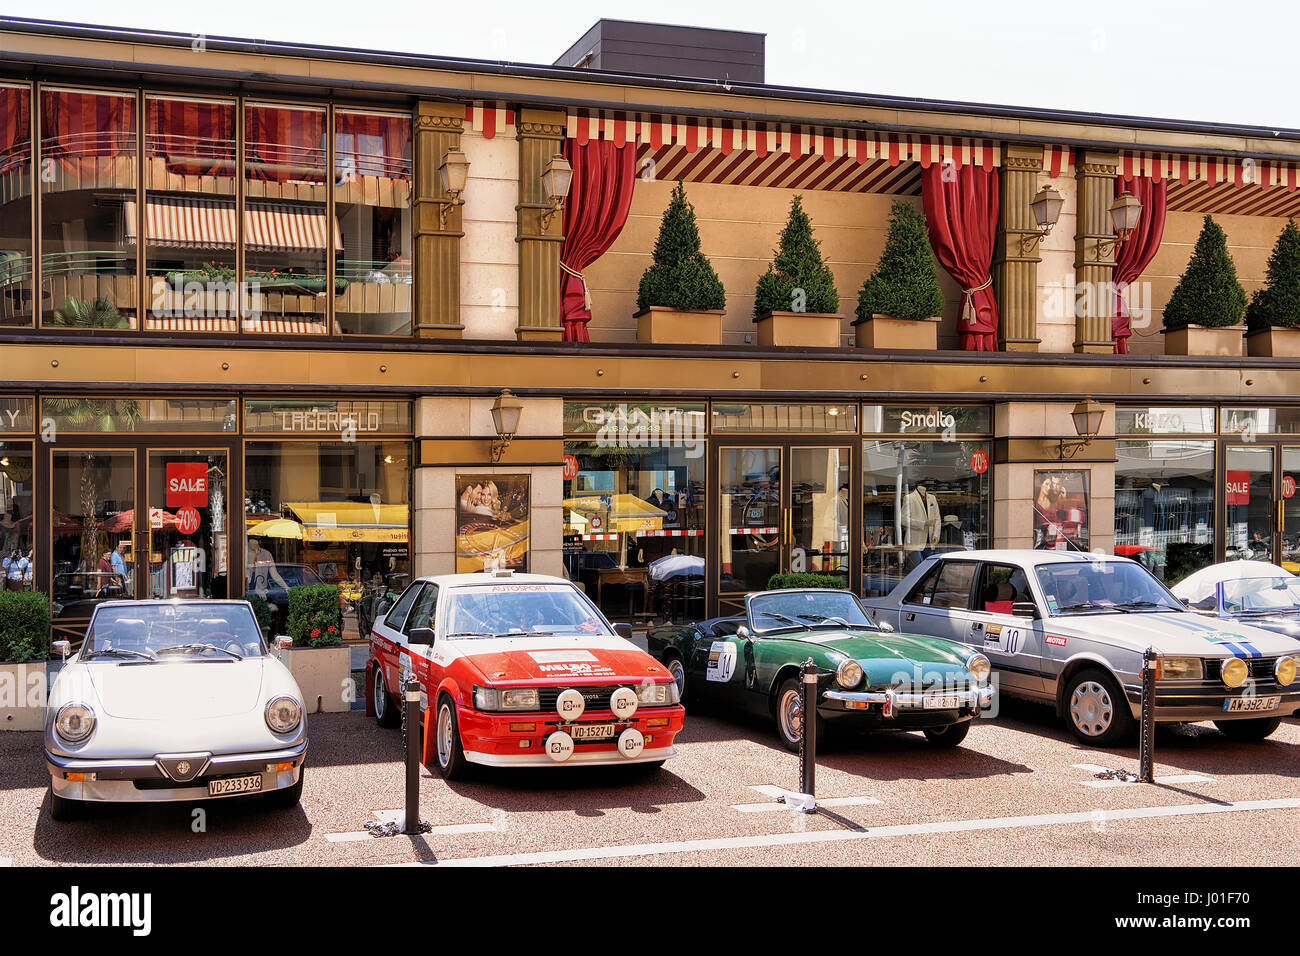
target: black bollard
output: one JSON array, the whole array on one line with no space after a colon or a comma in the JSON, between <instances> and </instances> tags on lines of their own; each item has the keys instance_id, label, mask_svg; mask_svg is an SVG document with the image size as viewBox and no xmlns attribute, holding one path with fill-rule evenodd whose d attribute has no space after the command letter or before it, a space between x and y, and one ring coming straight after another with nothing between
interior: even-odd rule
<instances>
[{"instance_id":1,"label":"black bollard","mask_svg":"<svg viewBox=\"0 0 1300 956\"><path fill-rule=\"evenodd\" d=\"M1154 739L1155 721L1154 717L1157 661L1152 649L1148 647L1143 655L1141 690L1141 709L1139 771L1139 781L1145 783L1154 783Z\"/></svg>"},{"instance_id":2,"label":"black bollard","mask_svg":"<svg viewBox=\"0 0 1300 956\"><path fill-rule=\"evenodd\" d=\"M421 737L420 684L414 680L409 680L404 687L404 728L407 740L406 770L405 823L403 833L415 835L420 832L419 805L419 771L421 756Z\"/></svg>"},{"instance_id":3,"label":"black bollard","mask_svg":"<svg viewBox=\"0 0 1300 956\"><path fill-rule=\"evenodd\" d=\"M801 757L801 785L803 793L815 798L816 727L817 681L817 667L810 657L802 666L801 734L802 738Z\"/></svg>"}]
</instances>

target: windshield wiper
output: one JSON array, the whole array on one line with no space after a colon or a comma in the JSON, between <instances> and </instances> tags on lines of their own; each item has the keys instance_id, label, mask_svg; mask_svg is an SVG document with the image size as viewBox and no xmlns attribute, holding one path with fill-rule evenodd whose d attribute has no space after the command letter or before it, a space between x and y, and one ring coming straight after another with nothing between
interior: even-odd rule
<instances>
[{"instance_id":1,"label":"windshield wiper","mask_svg":"<svg viewBox=\"0 0 1300 956\"><path fill-rule=\"evenodd\" d=\"M1133 610L1150 608L1173 611L1182 609L1168 606L1161 603L1147 600L1137 600L1114 605L1119 609Z\"/></svg>"},{"instance_id":2,"label":"windshield wiper","mask_svg":"<svg viewBox=\"0 0 1300 956\"><path fill-rule=\"evenodd\" d=\"M213 650L222 652L231 656L238 660L244 660L243 655L229 649L212 644L200 643L188 643L190 644L177 645L160 649L155 653L160 654L169 653L175 651L181 651L186 652L190 651Z\"/></svg>"},{"instance_id":3,"label":"windshield wiper","mask_svg":"<svg viewBox=\"0 0 1300 956\"><path fill-rule=\"evenodd\" d=\"M811 626L803 622L775 612L761 610L757 610L755 613L768 617L770 617L790 626L801 628L807 630L811 630Z\"/></svg>"},{"instance_id":4,"label":"windshield wiper","mask_svg":"<svg viewBox=\"0 0 1300 956\"><path fill-rule=\"evenodd\" d=\"M1112 610L1122 613L1130 613L1130 611L1119 605L1115 604L1104 604L1090 601L1061 606L1057 610L1064 611L1074 611L1090 609L1104 610Z\"/></svg>"},{"instance_id":5,"label":"windshield wiper","mask_svg":"<svg viewBox=\"0 0 1300 956\"><path fill-rule=\"evenodd\" d=\"M94 650L87 655L86 659L100 656L125 657L145 659L152 662L156 662L157 658L152 655L128 649L116 648L105 648Z\"/></svg>"}]
</instances>

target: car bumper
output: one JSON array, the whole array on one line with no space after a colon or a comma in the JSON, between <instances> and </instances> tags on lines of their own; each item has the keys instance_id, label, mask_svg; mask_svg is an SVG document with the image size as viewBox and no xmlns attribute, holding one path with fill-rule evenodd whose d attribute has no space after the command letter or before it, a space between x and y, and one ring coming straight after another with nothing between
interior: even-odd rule
<instances>
[{"instance_id":1,"label":"car bumper","mask_svg":"<svg viewBox=\"0 0 1300 956\"><path fill-rule=\"evenodd\" d=\"M673 755L672 742L684 723L685 709L680 705L637 710L630 718L620 719L607 711L586 711L576 725L614 724L614 737L590 743L575 739L573 753L560 762L547 755L546 743L552 734L561 730L573 734L575 723L562 722L555 713L529 713L493 714L460 710L457 715L463 750L468 761L491 766L540 766L610 764L659 761ZM628 756L618 748L618 736L628 728L640 731L645 745L637 756Z\"/></svg>"},{"instance_id":2,"label":"car bumper","mask_svg":"<svg viewBox=\"0 0 1300 956\"><path fill-rule=\"evenodd\" d=\"M1300 709L1300 688L1293 685L1285 689L1275 686L1257 685L1252 695L1256 699L1279 697L1279 707L1262 711L1224 711L1225 701L1244 697L1241 690L1223 687L1157 687L1154 716L1157 721L1169 722L1265 718L1290 716ZM1134 719L1141 719L1141 686L1126 686L1125 691Z\"/></svg>"},{"instance_id":3,"label":"car bumper","mask_svg":"<svg viewBox=\"0 0 1300 956\"><path fill-rule=\"evenodd\" d=\"M608 765L656 762L666 760L677 752L670 746L661 748L644 748L637 757L624 757L615 749L576 751L564 762L555 762L540 749L535 753L497 754L465 751L465 758L471 762L488 766L503 767L542 767Z\"/></svg>"},{"instance_id":4,"label":"car bumper","mask_svg":"<svg viewBox=\"0 0 1300 956\"><path fill-rule=\"evenodd\" d=\"M927 698L932 699L936 696L956 697L959 711L978 711L990 705L994 692L990 685L978 688L944 693L938 695L921 693L886 691L856 691L828 690L823 693L823 699L837 705L836 709L851 711L877 706L888 713L897 714L901 712L924 712L943 709L925 707Z\"/></svg>"},{"instance_id":5,"label":"car bumper","mask_svg":"<svg viewBox=\"0 0 1300 956\"><path fill-rule=\"evenodd\" d=\"M300 778L308 743L304 741L292 747L274 750L215 755L210 758L207 768L193 780L183 783L171 782L153 758L127 759L70 758L45 751L47 769L50 774L52 793L66 799L99 802L167 802L204 800L271 792L294 786ZM208 781L215 779L259 774L262 778L261 790L227 795L209 795ZM277 770L274 765L292 763L291 769ZM69 779L69 775L84 774L84 779Z\"/></svg>"}]
</instances>

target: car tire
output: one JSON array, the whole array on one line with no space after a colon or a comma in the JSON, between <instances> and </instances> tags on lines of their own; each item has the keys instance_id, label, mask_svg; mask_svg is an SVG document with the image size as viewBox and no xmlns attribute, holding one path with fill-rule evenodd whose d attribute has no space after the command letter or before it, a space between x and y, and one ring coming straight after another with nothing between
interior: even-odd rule
<instances>
[{"instance_id":1,"label":"car tire","mask_svg":"<svg viewBox=\"0 0 1300 956\"><path fill-rule=\"evenodd\" d=\"M794 723L794 718L791 711L794 704L802 702L802 681L796 678L789 678L780 684L773 700L773 711L776 722L778 736L785 747L792 752L798 753L800 749L800 738ZM825 735L825 720L817 714L814 725L815 741L818 746L823 742Z\"/></svg>"},{"instance_id":2,"label":"car tire","mask_svg":"<svg viewBox=\"0 0 1300 956\"><path fill-rule=\"evenodd\" d=\"M948 748L959 746L965 739L970 729L972 721L968 720L938 728L925 728L923 732L927 740L932 744L939 747Z\"/></svg>"},{"instance_id":3,"label":"car tire","mask_svg":"<svg viewBox=\"0 0 1300 956\"><path fill-rule=\"evenodd\" d=\"M464 777L468 769L468 762L465 758L459 734L455 703L445 694L439 699L434 728L434 755L435 763L440 774L446 781Z\"/></svg>"},{"instance_id":4,"label":"car tire","mask_svg":"<svg viewBox=\"0 0 1300 956\"><path fill-rule=\"evenodd\" d=\"M1234 720L1214 721L1215 726L1227 737L1233 741L1246 742L1261 741L1268 737L1277 730L1281 723L1281 717Z\"/></svg>"},{"instance_id":5,"label":"car tire","mask_svg":"<svg viewBox=\"0 0 1300 956\"><path fill-rule=\"evenodd\" d=\"M372 695L375 718L380 727L394 728L400 725L401 713L392 695L388 693L383 674L383 668L376 659L373 666L372 681Z\"/></svg>"},{"instance_id":6,"label":"car tire","mask_svg":"<svg viewBox=\"0 0 1300 956\"><path fill-rule=\"evenodd\" d=\"M288 810L298 806L300 802L304 784L305 774L305 766L299 769L299 778L291 787L269 792L263 798L265 803L269 808L277 810Z\"/></svg>"},{"instance_id":7,"label":"car tire","mask_svg":"<svg viewBox=\"0 0 1300 956\"><path fill-rule=\"evenodd\" d=\"M50 790L50 813L53 820L59 822L64 822L79 819L84 815L84 802L61 797Z\"/></svg>"},{"instance_id":8,"label":"car tire","mask_svg":"<svg viewBox=\"0 0 1300 956\"><path fill-rule=\"evenodd\" d=\"M665 665L670 674L677 683L679 692L679 700L684 704L687 700L687 679L684 664L679 656L671 655L666 658Z\"/></svg>"},{"instance_id":9,"label":"car tire","mask_svg":"<svg viewBox=\"0 0 1300 956\"><path fill-rule=\"evenodd\" d=\"M1087 746L1108 747L1130 742L1137 727L1126 697L1114 677L1102 669L1088 668L1075 674L1066 689L1064 699L1065 716L1075 737Z\"/></svg>"}]
</instances>

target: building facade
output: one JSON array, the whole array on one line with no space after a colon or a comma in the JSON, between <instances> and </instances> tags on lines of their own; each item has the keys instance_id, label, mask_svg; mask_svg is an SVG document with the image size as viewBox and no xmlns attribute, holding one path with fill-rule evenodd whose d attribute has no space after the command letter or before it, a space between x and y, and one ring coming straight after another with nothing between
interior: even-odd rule
<instances>
[{"instance_id":1,"label":"building facade","mask_svg":"<svg viewBox=\"0 0 1300 956\"><path fill-rule=\"evenodd\" d=\"M4 20L0 22L0 526L7 587L48 592L58 633L76 636L95 604L110 597L279 596L296 583L337 582L349 603L423 575L501 564L573 578L615 619L645 621L723 614L780 572L831 573L861 594L881 594L927 553L949 548L1049 546L1130 554L1170 581L1211 562L1249 556L1289 563L1299 535L1300 361L1237 343L1234 354L1182 355L1163 332L1162 312L1208 214L1223 228L1245 291L1259 289L1273 242L1299 205L1300 133L923 102L561 67L510 65ZM892 206L900 201L926 211L945 300L933 349L859 347L851 304L881 255ZM728 291L717 340L702 345L691 328L649 340L637 317L637 288L675 183L685 184L707 253ZM842 305L830 344L772 344L753 319L754 293L796 195L810 216ZM1109 208L1125 192L1139 198L1145 228L1118 242ZM1060 197L1059 215L1045 236L1031 206L1047 185ZM983 218L960 223L942 197L983 202ZM1072 415L1087 397L1100 422L1082 429ZM954 236L935 241L939 217Z\"/></svg>"}]
</instances>

